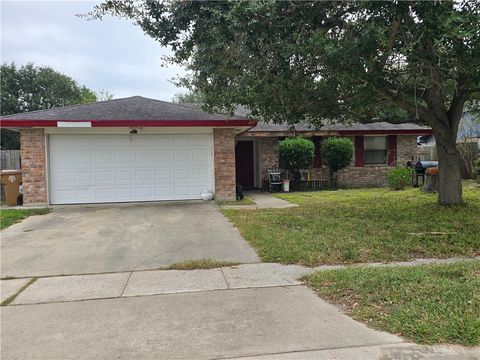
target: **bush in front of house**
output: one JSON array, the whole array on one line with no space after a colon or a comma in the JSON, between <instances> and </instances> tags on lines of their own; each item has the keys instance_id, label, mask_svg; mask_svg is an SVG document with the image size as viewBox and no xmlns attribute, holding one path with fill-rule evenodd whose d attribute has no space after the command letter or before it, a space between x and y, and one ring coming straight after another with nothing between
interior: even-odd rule
<instances>
[{"instance_id":1,"label":"bush in front of house","mask_svg":"<svg viewBox=\"0 0 480 360\"><path fill-rule=\"evenodd\" d=\"M475 166L477 178L477 180L480 184L480 159L479 157L476 161Z\"/></svg>"},{"instance_id":2,"label":"bush in front of house","mask_svg":"<svg viewBox=\"0 0 480 360\"><path fill-rule=\"evenodd\" d=\"M321 153L323 161L325 161L329 169L330 185L332 189L337 189L337 181L336 172L345 168L352 162L354 147L352 142L349 138L335 137L331 137L323 140L321 147Z\"/></svg>"},{"instance_id":3,"label":"bush in front of house","mask_svg":"<svg viewBox=\"0 0 480 360\"><path fill-rule=\"evenodd\" d=\"M292 137L281 141L279 144L279 156L281 161L284 165L285 169L293 173L295 182L300 181L300 170L310 168L312 165L314 157L315 147L312 141L301 137Z\"/></svg>"},{"instance_id":4,"label":"bush in front of house","mask_svg":"<svg viewBox=\"0 0 480 360\"><path fill-rule=\"evenodd\" d=\"M387 176L387 180L389 188L396 190L402 190L411 183L412 179L412 169L404 167L396 167L398 168L393 168L388 171Z\"/></svg>"}]
</instances>

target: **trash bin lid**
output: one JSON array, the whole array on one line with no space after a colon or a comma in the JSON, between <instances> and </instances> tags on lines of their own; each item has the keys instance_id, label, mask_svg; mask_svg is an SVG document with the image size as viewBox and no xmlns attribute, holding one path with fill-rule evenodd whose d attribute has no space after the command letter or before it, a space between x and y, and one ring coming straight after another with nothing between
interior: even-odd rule
<instances>
[{"instance_id":1,"label":"trash bin lid","mask_svg":"<svg viewBox=\"0 0 480 360\"><path fill-rule=\"evenodd\" d=\"M0 174L3 175L8 175L6 174L11 175L20 174L23 172L20 170L1 170Z\"/></svg>"}]
</instances>

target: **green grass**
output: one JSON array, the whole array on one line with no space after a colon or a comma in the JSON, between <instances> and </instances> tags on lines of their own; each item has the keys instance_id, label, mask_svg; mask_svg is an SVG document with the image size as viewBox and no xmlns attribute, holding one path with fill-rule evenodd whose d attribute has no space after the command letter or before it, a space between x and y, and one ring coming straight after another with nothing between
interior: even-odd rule
<instances>
[{"instance_id":1,"label":"green grass","mask_svg":"<svg viewBox=\"0 0 480 360\"><path fill-rule=\"evenodd\" d=\"M166 270L185 270L206 269L218 268L220 267L237 265L238 263L231 262L227 261L218 261L218 260L203 258L205 259L193 260L188 261L175 263L161 269Z\"/></svg>"},{"instance_id":2,"label":"green grass","mask_svg":"<svg viewBox=\"0 0 480 360\"><path fill-rule=\"evenodd\" d=\"M19 222L28 217L34 215L43 215L49 213L51 209L45 208L39 209L0 209L0 229L4 229L14 224Z\"/></svg>"},{"instance_id":3,"label":"green grass","mask_svg":"<svg viewBox=\"0 0 480 360\"><path fill-rule=\"evenodd\" d=\"M390 332L419 343L430 344L449 343L470 346L480 345L480 261L461 263L449 265L433 265L412 267L374 268L359 267L319 272L306 276L303 280L323 298L342 307L347 314L373 328Z\"/></svg>"},{"instance_id":4,"label":"green grass","mask_svg":"<svg viewBox=\"0 0 480 360\"><path fill-rule=\"evenodd\" d=\"M244 199L240 200L228 201L220 200L216 201L216 204L220 206L227 205L256 205L255 201L248 197L244 197Z\"/></svg>"},{"instance_id":5,"label":"green grass","mask_svg":"<svg viewBox=\"0 0 480 360\"><path fill-rule=\"evenodd\" d=\"M428 257L447 257L459 255L471 256L480 254L480 187L464 186L464 196L465 204L459 206L443 207L437 205L436 195L422 193L419 189L412 188L402 191L393 191L386 189L353 189L347 190L284 194L277 196L300 206L283 209L263 209L259 210L223 209L222 212L237 226L244 237L256 250L264 262L292 263L310 266L330 264L407 260Z\"/></svg>"}]
</instances>

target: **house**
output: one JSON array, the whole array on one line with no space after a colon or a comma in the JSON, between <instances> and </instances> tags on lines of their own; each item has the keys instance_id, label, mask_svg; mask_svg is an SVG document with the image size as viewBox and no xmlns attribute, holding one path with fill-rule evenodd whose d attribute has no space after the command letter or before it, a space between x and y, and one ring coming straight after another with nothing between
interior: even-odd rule
<instances>
[{"instance_id":1,"label":"house","mask_svg":"<svg viewBox=\"0 0 480 360\"><path fill-rule=\"evenodd\" d=\"M214 190L217 199L235 199L235 137L255 125L252 120L205 113L186 106L135 96L126 98L88 104L61 107L0 117L1 127L20 130L24 197L24 205L91 203L199 199L202 191Z\"/></svg>"},{"instance_id":2,"label":"house","mask_svg":"<svg viewBox=\"0 0 480 360\"><path fill-rule=\"evenodd\" d=\"M2 127L20 131L24 197L24 205L93 203L143 201L199 199L202 191L213 190L217 199L234 199L236 182L248 187L261 187L266 179L268 167L278 165L278 140L294 133L285 126L254 122L246 117L206 113L188 106L135 96L127 98L30 112L0 117ZM412 124L398 125L379 123L367 125L327 126L315 131L305 125L297 125L295 133L312 138L317 146L315 164L312 170L314 176L327 176L317 149L323 136L338 135L353 137L356 145L355 158L353 165L341 173L345 182L352 186L377 184L382 182L388 165L407 162L414 154L417 136L431 133L429 129Z\"/></svg>"},{"instance_id":3,"label":"house","mask_svg":"<svg viewBox=\"0 0 480 360\"><path fill-rule=\"evenodd\" d=\"M320 147L323 138L329 136L340 136L350 138L354 145L354 153L351 165L338 173L338 180L341 186L352 187L381 186L385 184L388 168L397 165L406 165L408 161L416 160L417 136L432 134L432 129L412 123L400 124L394 124L383 122L345 125L339 124L327 124L317 129L313 128L310 124L297 124L292 128L286 125L259 122L256 126L241 134L237 138L236 156L237 160L237 182L246 187L262 187L268 179L267 167L280 167L278 152L278 142L283 138L294 135L310 138L315 143L315 154L313 167L308 170L312 179L328 179L328 173L327 168L321 158ZM253 169L248 172L244 169Z\"/></svg>"}]
</instances>

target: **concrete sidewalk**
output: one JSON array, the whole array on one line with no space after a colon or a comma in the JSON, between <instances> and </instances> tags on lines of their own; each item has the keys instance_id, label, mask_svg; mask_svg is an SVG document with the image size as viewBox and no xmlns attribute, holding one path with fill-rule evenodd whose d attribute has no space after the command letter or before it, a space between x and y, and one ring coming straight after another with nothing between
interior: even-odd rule
<instances>
[{"instance_id":1,"label":"concrete sidewalk","mask_svg":"<svg viewBox=\"0 0 480 360\"><path fill-rule=\"evenodd\" d=\"M48 303L136 296L143 296L232 289L302 285L298 278L315 271L323 271L348 267L341 265L320 266L315 268L309 268L296 265L286 265L271 263L252 263L205 270L151 270L95 274L41 277L20 292L10 304L14 305ZM419 259L408 262L362 264L365 266L380 267L403 266L414 266L430 264L448 264L469 261L479 261L480 257L457 257L444 259ZM18 292L33 278L1 280L1 302Z\"/></svg>"},{"instance_id":2,"label":"concrete sidewalk","mask_svg":"<svg viewBox=\"0 0 480 360\"><path fill-rule=\"evenodd\" d=\"M255 201L256 205L223 205L219 207L226 209L268 209L266 208L273 209L271 208L279 209L283 208L296 207L297 205L291 203L273 196L271 193L258 191L245 192L245 196Z\"/></svg>"},{"instance_id":3,"label":"concrete sidewalk","mask_svg":"<svg viewBox=\"0 0 480 360\"><path fill-rule=\"evenodd\" d=\"M1 308L1 359L93 359L172 359L350 359L478 359L480 350L460 347L430 347L404 343L402 339L394 335L373 330L343 314L338 308L325 302L297 280L302 274L316 270L300 266L262 263L240 265L207 270L157 270L5 280L1 280L2 300L20 292L11 304ZM458 262L469 259L453 259Z\"/></svg>"},{"instance_id":4,"label":"concrete sidewalk","mask_svg":"<svg viewBox=\"0 0 480 360\"><path fill-rule=\"evenodd\" d=\"M297 285L301 284L298 278L312 270L300 266L263 263L258 264L248 264L205 270L157 270L81 275L45 277L39 278L24 290L12 301L10 305L49 303L122 297L155 295L192 292L218 290ZM31 278L27 279L0 280L2 297L2 301L19 291Z\"/></svg>"},{"instance_id":5,"label":"concrete sidewalk","mask_svg":"<svg viewBox=\"0 0 480 360\"><path fill-rule=\"evenodd\" d=\"M213 359L338 348L401 343L401 339L393 335L372 330L341 313L337 308L319 299L314 293L304 286L288 286L284 287L255 288L196 292L188 293L127 297L111 299L2 307L2 360L17 359L164 359Z\"/></svg>"}]
</instances>

